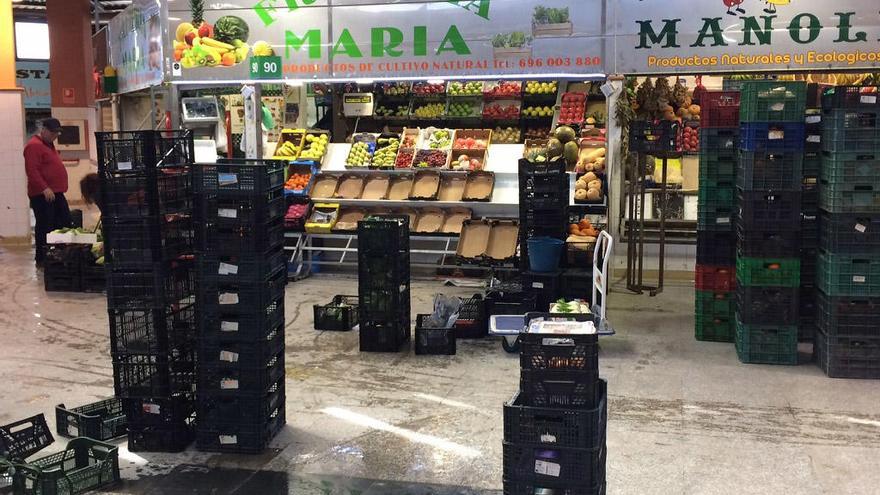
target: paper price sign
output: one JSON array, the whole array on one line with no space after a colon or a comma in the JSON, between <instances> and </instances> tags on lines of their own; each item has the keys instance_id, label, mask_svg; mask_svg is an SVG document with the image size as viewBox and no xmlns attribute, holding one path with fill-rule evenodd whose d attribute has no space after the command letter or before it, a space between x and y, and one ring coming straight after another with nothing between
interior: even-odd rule
<instances>
[{"instance_id":1,"label":"paper price sign","mask_svg":"<svg viewBox=\"0 0 880 495\"><path fill-rule=\"evenodd\" d=\"M253 56L250 60L250 75L251 79L282 79L282 68L281 57L277 56Z\"/></svg>"}]
</instances>

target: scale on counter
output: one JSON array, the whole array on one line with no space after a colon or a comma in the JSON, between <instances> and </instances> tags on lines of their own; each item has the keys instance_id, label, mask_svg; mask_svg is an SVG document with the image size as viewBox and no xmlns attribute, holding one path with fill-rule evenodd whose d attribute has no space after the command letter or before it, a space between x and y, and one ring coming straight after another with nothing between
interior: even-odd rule
<instances>
[{"instance_id":1,"label":"scale on counter","mask_svg":"<svg viewBox=\"0 0 880 495\"><path fill-rule=\"evenodd\" d=\"M222 121L220 107L216 97L212 96L188 97L181 99L183 127L193 132L195 153L195 162L212 163L216 162L218 157L217 150L220 130Z\"/></svg>"}]
</instances>

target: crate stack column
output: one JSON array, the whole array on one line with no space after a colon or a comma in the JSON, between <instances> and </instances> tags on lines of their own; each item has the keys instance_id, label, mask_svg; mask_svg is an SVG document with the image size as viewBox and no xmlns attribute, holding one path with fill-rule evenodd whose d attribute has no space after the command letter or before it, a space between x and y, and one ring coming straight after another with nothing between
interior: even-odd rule
<instances>
[{"instance_id":1,"label":"crate stack column","mask_svg":"<svg viewBox=\"0 0 880 495\"><path fill-rule=\"evenodd\" d=\"M736 91L711 91L701 95L702 111L700 137L696 282L695 301L695 338L701 341L734 342L735 324L735 295L732 289L735 270L736 242L735 221L736 182L739 142L740 93Z\"/></svg>"},{"instance_id":2,"label":"crate stack column","mask_svg":"<svg viewBox=\"0 0 880 495\"><path fill-rule=\"evenodd\" d=\"M115 392L122 400L128 424L129 451L174 451L184 450L193 440L195 405L195 276L193 264L193 212L190 168L193 155L193 140L189 131L96 133L103 205L102 213L107 271L107 293Z\"/></svg>"},{"instance_id":3,"label":"crate stack column","mask_svg":"<svg viewBox=\"0 0 880 495\"><path fill-rule=\"evenodd\" d=\"M199 450L214 452L257 453L262 452L285 423L284 297L287 275L283 247L283 219L285 207L283 188L285 162L268 160L238 160L197 166L194 173L197 196L198 226L196 232L197 258L198 340L198 417L196 443Z\"/></svg>"},{"instance_id":4,"label":"crate stack column","mask_svg":"<svg viewBox=\"0 0 880 495\"><path fill-rule=\"evenodd\" d=\"M358 222L358 297L359 343L361 352L400 352L403 345L411 340L410 265L409 216L392 217L372 217Z\"/></svg>"},{"instance_id":5,"label":"crate stack column","mask_svg":"<svg viewBox=\"0 0 880 495\"><path fill-rule=\"evenodd\" d=\"M737 278L736 349L740 361L746 363L797 364L798 322L800 282L800 256L801 189L805 138L805 121L806 82L750 81L744 84L741 93L741 148L737 179L739 210L737 221Z\"/></svg>"},{"instance_id":6,"label":"crate stack column","mask_svg":"<svg viewBox=\"0 0 880 495\"><path fill-rule=\"evenodd\" d=\"M880 260L880 129L880 87L843 86L826 89L822 98L824 128L822 141L823 155L820 177L820 248L817 270L817 327L814 349L818 363L828 377L880 379Z\"/></svg>"},{"instance_id":7,"label":"crate stack column","mask_svg":"<svg viewBox=\"0 0 880 495\"><path fill-rule=\"evenodd\" d=\"M823 124L821 108L808 108L805 117L805 145L801 189L801 243L800 247L801 273L799 300L799 329L798 338L800 342L813 342L816 328L816 290L815 285L819 238L819 174L821 165ZM810 84L807 90L812 93L814 84ZM808 101L814 101L813 97L808 97Z\"/></svg>"},{"instance_id":8,"label":"crate stack column","mask_svg":"<svg viewBox=\"0 0 880 495\"><path fill-rule=\"evenodd\" d=\"M563 159L548 163L534 163L522 158L518 165L520 229L520 266L523 290L526 295L535 294L536 310L546 311L551 303L556 301L561 295L562 272L558 271L546 273L530 271L528 251L528 239L536 237L550 237L565 240L568 223L569 179Z\"/></svg>"},{"instance_id":9,"label":"crate stack column","mask_svg":"<svg viewBox=\"0 0 880 495\"><path fill-rule=\"evenodd\" d=\"M520 337L521 352L520 357L521 371L520 390L504 407L503 480L505 495L531 495L539 493L605 494L607 404L607 383L598 377L598 343L596 334L566 334L522 333Z\"/></svg>"}]
</instances>

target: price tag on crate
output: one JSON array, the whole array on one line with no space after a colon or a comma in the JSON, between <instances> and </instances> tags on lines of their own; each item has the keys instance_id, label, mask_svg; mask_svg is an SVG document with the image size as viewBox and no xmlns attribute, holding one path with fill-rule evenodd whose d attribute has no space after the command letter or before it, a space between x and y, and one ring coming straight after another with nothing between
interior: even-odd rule
<instances>
[{"instance_id":1,"label":"price tag on crate","mask_svg":"<svg viewBox=\"0 0 880 495\"><path fill-rule=\"evenodd\" d=\"M261 80L268 79L282 79L282 68L281 57L277 56L252 56L250 62L250 75L251 79L257 79Z\"/></svg>"},{"instance_id":2,"label":"price tag on crate","mask_svg":"<svg viewBox=\"0 0 880 495\"><path fill-rule=\"evenodd\" d=\"M220 328L221 332L238 332L239 328L238 322L225 321L221 321Z\"/></svg>"},{"instance_id":3,"label":"price tag on crate","mask_svg":"<svg viewBox=\"0 0 880 495\"><path fill-rule=\"evenodd\" d=\"M555 477L559 477L561 469L560 465L555 463L537 460L535 462L535 473L542 475Z\"/></svg>"}]
</instances>

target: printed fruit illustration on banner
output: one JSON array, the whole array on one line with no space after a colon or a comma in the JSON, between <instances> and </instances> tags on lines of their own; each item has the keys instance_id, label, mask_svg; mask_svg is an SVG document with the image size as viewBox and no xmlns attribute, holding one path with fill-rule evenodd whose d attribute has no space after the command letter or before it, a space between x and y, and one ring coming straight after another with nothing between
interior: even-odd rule
<instances>
[{"instance_id":1,"label":"printed fruit illustration on banner","mask_svg":"<svg viewBox=\"0 0 880 495\"><path fill-rule=\"evenodd\" d=\"M221 17L212 25L203 19L203 0L190 0L190 8L193 21L180 23L175 30L175 38L173 42L173 52L174 60L180 63L183 68L206 67L227 67L236 65L244 61L248 56L251 47L247 44L249 33L249 28L246 22L239 17L230 15Z\"/></svg>"}]
</instances>

